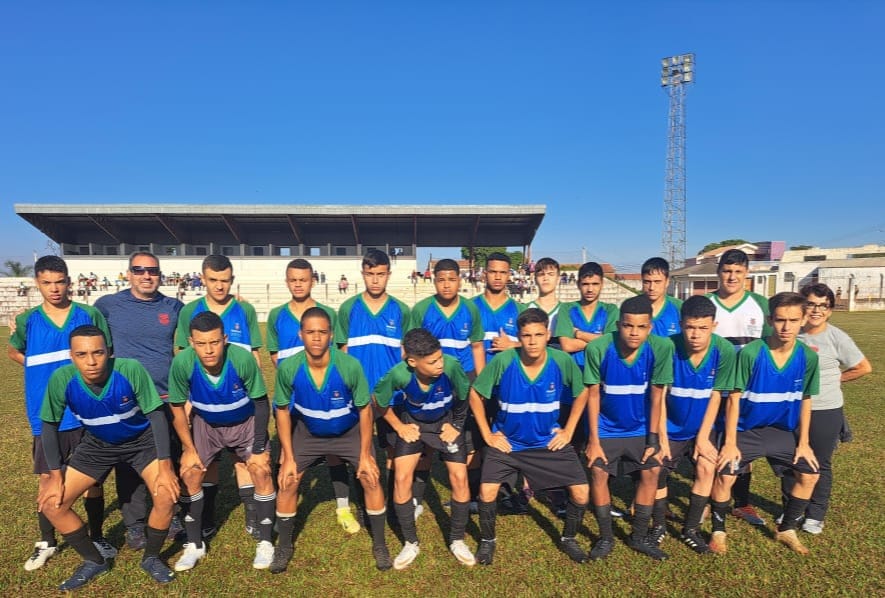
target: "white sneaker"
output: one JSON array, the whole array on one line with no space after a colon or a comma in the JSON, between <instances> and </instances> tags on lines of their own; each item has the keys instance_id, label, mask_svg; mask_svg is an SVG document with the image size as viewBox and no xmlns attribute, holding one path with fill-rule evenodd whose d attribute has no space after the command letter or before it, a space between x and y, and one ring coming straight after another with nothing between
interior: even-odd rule
<instances>
[{"instance_id":1,"label":"white sneaker","mask_svg":"<svg viewBox=\"0 0 885 598\"><path fill-rule=\"evenodd\" d=\"M803 521L802 530L813 535L817 535L822 533L824 525L823 521L807 518Z\"/></svg>"},{"instance_id":2,"label":"white sneaker","mask_svg":"<svg viewBox=\"0 0 885 598\"><path fill-rule=\"evenodd\" d=\"M186 543L183 545L184 551L174 566L174 570L178 572L189 570L193 568L197 563L201 559L206 555L206 548L205 543L200 547L198 548L195 543Z\"/></svg>"},{"instance_id":3,"label":"white sneaker","mask_svg":"<svg viewBox=\"0 0 885 598\"><path fill-rule=\"evenodd\" d=\"M421 504L417 504L417 500L416 502L414 512L414 520L417 521L419 517L424 513L425 507Z\"/></svg>"},{"instance_id":4,"label":"white sneaker","mask_svg":"<svg viewBox=\"0 0 885 598\"><path fill-rule=\"evenodd\" d=\"M97 540L93 541L93 544L99 552L103 558L107 560L112 559L116 557L118 552L116 548L109 543L106 539L102 537Z\"/></svg>"},{"instance_id":5,"label":"white sneaker","mask_svg":"<svg viewBox=\"0 0 885 598\"><path fill-rule=\"evenodd\" d=\"M57 552L57 546L49 546L47 541L41 541L36 543L33 552L24 565L24 570L31 571L38 569L44 565L48 559L52 557Z\"/></svg>"},{"instance_id":6,"label":"white sneaker","mask_svg":"<svg viewBox=\"0 0 885 598\"><path fill-rule=\"evenodd\" d=\"M455 540L450 545L450 549L452 553L460 563L467 566L471 566L475 565L475 557L463 540Z\"/></svg>"},{"instance_id":7,"label":"white sneaker","mask_svg":"<svg viewBox=\"0 0 885 598\"><path fill-rule=\"evenodd\" d=\"M256 554L253 563L253 568L258 569L268 569L273 561L274 553L274 545L268 541L259 541L256 548Z\"/></svg>"},{"instance_id":8,"label":"white sneaker","mask_svg":"<svg viewBox=\"0 0 885 598\"><path fill-rule=\"evenodd\" d=\"M401 551L394 560L393 567L397 570L401 570L406 568L413 562L420 552L418 543L406 542Z\"/></svg>"}]
</instances>

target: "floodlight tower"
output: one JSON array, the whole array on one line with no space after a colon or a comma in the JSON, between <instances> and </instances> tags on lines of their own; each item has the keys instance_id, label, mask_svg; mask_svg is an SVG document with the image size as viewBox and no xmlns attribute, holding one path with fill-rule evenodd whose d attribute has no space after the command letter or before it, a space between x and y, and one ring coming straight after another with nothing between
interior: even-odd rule
<instances>
[{"instance_id":1,"label":"floodlight tower","mask_svg":"<svg viewBox=\"0 0 885 598\"><path fill-rule=\"evenodd\" d=\"M686 230L686 182L685 159L685 104L686 86L694 81L695 63L693 52L661 59L661 85L668 92L669 100L668 131L668 148L666 166L662 247L664 257L669 261L671 268L681 267L685 260Z\"/></svg>"}]
</instances>

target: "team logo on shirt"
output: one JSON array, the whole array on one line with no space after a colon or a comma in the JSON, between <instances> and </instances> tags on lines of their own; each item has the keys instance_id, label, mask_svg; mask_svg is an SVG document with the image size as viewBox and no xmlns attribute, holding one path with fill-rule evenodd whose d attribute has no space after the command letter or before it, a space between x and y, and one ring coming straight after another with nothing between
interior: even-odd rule
<instances>
[{"instance_id":1,"label":"team logo on shirt","mask_svg":"<svg viewBox=\"0 0 885 598\"><path fill-rule=\"evenodd\" d=\"M125 405L131 401L132 400L129 396L125 396L125 394L120 400L120 405Z\"/></svg>"},{"instance_id":2,"label":"team logo on shirt","mask_svg":"<svg viewBox=\"0 0 885 598\"><path fill-rule=\"evenodd\" d=\"M165 312L162 312L158 314L158 320L160 324L164 326L168 326L170 323L171 319L169 314Z\"/></svg>"},{"instance_id":3,"label":"team logo on shirt","mask_svg":"<svg viewBox=\"0 0 885 598\"><path fill-rule=\"evenodd\" d=\"M386 326L386 330L389 336L396 336L396 331L397 329L395 321L393 319L389 319Z\"/></svg>"},{"instance_id":4,"label":"team logo on shirt","mask_svg":"<svg viewBox=\"0 0 885 598\"><path fill-rule=\"evenodd\" d=\"M239 323L235 323L233 327L235 331L239 331L240 329L241 328Z\"/></svg>"}]
</instances>

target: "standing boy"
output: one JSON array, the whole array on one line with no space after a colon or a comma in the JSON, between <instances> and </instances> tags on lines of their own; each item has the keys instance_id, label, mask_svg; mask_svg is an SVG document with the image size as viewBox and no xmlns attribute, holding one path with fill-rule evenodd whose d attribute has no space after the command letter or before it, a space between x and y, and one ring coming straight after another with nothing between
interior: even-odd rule
<instances>
[{"instance_id":1,"label":"standing boy","mask_svg":"<svg viewBox=\"0 0 885 598\"><path fill-rule=\"evenodd\" d=\"M667 294L670 279L669 272L669 264L665 259L658 257L647 259L643 264L641 270L642 291L652 303L653 311L653 323L652 334L669 337L680 332L679 326L681 301Z\"/></svg>"},{"instance_id":2,"label":"standing boy","mask_svg":"<svg viewBox=\"0 0 885 598\"><path fill-rule=\"evenodd\" d=\"M599 301L604 278L602 268L597 262L587 262L580 267L577 278L577 285L581 295L581 300L561 306L556 328L554 335L558 337L562 349L571 354L579 367L583 368L585 363L584 350L588 343L605 334L615 330L618 319L618 306Z\"/></svg>"},{"instance_id":3,"label":"standing boy","mask_svg":"<svg viewBox=\"0 0 885 598\"><path fill-rule=\"evenodd\" d=\"M485 362L487 363L498 353L509 348L519 347L516 320L523 307L511 298L507 292L507 286L510 280L511 258L503 253L495 252L487 256L484 269L485 286L483 294L477 296L472 300L479 312L484 333Z\"/></svg>"},{"instance_id":4,"label":"standing boy","mask_svg":"<svg viewBox=\"0 0 885 598\"><path fill-rule=\"evenodd\" d=\"M559 342L555 335L556 325L561 304L557 295L557 289L560 282L560 265L556 260L544 256L535 263L534 274L535 282L538 292L537 298L526 305L526 307L538 307L547 313L549 321L548 327L551 333L551 339L547 345L553 348L559 348Z\"/></svg>"}]
</instances>

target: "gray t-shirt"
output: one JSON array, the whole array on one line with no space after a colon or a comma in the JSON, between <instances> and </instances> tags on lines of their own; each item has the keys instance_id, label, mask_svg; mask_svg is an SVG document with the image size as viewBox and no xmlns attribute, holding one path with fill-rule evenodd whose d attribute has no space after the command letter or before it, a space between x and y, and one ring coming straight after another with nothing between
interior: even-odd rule
<instances>
[{"instance_id":1,"label":"gray t-shirt","mask_svg":"<svg viewBox=\"0 0 885 598\"><path fill-rule=\"evenodd\" d=\"M812 397L812 410L820 410L833 409L843 406L844 401L840 381L842 370L851 368L859 364L865 357L847 333L829 323L823 332L811 335L803 332L797 337L819 355L820 379L820 394Z\"/></svg>"}]
</instances>

